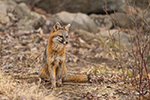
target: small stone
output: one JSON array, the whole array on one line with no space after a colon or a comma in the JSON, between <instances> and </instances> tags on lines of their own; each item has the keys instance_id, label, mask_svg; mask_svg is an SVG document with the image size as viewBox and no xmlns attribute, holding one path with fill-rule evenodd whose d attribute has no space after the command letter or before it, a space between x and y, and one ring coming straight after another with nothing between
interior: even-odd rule
<instances>
[{"instance_id":1,"label":"small stone","mask_svg":"<svg viewBox=\"0 0 150 100\"><path fill-rule=\"evenodd\" d=\"M14 67L14 66L10 64L11 65L5 65L1 68L2 70L5 69L10 69Z\"/></svg>"},{"instance_id":2,"label":"small stone","mask_svg":"<svg viewBox=\"0 0 150 100\"><path fill-rule=\"evenodd\" d=\"M112 88L112 87L108 85L107 88Z\"/></svg>"}]
</instances>

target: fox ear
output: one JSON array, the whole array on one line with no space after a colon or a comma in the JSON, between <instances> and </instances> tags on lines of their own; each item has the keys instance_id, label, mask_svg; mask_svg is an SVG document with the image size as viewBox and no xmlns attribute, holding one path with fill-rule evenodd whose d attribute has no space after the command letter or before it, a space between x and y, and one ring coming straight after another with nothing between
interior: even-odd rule
<instances>
[{"instance_id":1,"label":"fox ear","mask_svg":"<svg viewBox=\"0 0 150 100\"><path fill-rule=\"evenodd\" d=\"M60 23L58 22L56 22L53 27L54 31L56 31L60 29L61 27Z\"/></svg>"},{"instance_id":2,"label":"fox ear","mask_svg":"<svg viewBox=\"0 0 150 100\"><path fill-rule=\"evenodd\" d=\"M69 24L64 27L68 32L69 30L69 29L71 25L72 24Z\"/></svg>"}]
</instances>

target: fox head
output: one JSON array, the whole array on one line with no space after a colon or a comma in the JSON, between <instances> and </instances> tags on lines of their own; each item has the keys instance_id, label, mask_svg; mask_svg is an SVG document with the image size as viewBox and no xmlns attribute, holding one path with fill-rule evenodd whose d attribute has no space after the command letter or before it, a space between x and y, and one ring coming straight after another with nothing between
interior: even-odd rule
<instances>
[{"instance_id":1,"label":"fox head","mask_svg":"<svg viewBox=\"0 0 150 100\"><path fill-rule=\"evenodd\" d=\"M67 42L68 38L68 33L70 25L70 24L63 26L61 26L59 22L56 22L53 27L52 33L53 32L54 33L52 37L52 41L55 43L60 44L65 44L63 45L68 44L68 40Z\"/></svg>"}]
</instances>

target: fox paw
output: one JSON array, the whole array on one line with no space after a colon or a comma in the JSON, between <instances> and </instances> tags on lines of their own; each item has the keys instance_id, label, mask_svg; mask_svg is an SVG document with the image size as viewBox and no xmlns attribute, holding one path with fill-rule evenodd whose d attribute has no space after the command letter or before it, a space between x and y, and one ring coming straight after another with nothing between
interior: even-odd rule
<instances>
[{"instance_id":1,"label":"fox paw","mask_svg":"<svg viewBox=\"0 0 150 100\"><path fill-rule=\"evenodd\" d=\"M63 86L62 81L61 79L57 81L57 85L58 87Z\"/></svg>"},{"instance_id":2,"label":"fox paw","mask_svg":"<svg viewBox=\"0 0 150 100\"><path fill-rule=\"evenodd\" d=\"M54 86L51 87L53 92L55 89L56 91L56 87L52 87Z\"/></svg>"},{"instance_id":3,"label":"fox paw","mask_svg":"<svg viewBox=\"0 0 150 100\"><path fill-rule=\"evenodd\" d=\"M55 80L51 80L52 86L51 85L52 90L55 90L56 88L56 81Z\"/></svg>"}]
</instances>

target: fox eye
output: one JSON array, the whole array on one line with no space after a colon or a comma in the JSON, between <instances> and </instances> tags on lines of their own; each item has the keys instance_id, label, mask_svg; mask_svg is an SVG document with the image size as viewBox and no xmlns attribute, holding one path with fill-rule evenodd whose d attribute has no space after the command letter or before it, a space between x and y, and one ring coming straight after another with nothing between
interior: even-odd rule
<instances>
[{"instance_id":1,"label":"fox eye","mask_svg":"<svg viewBox=\"0 0 150 100\"><path fill-rule=\"evenodd\" d=\"M63 36L61 35L58 36L61 38L63 38Z\"/></svg>"}]
</instances>

